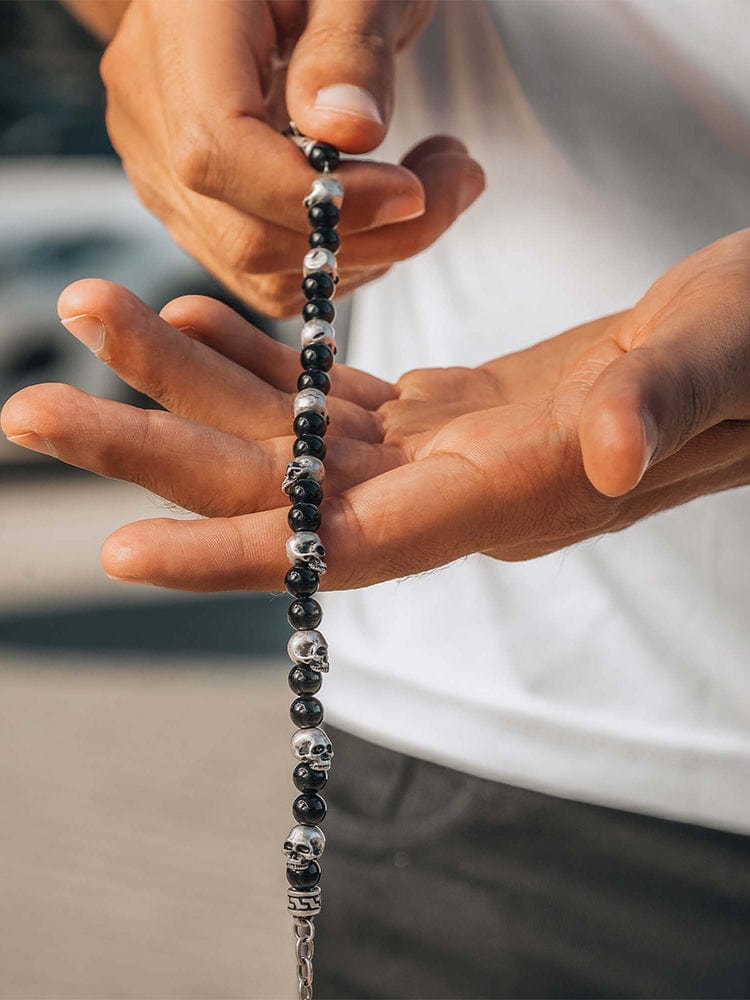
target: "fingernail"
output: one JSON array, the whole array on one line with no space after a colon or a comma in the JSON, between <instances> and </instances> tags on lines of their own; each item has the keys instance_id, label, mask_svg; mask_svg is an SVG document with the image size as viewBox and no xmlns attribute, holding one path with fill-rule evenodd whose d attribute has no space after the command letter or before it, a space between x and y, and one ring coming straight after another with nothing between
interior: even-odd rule
<instances>
[{"instance_id":1,"label":"fingernail","mask_svg":"<svg viewBox=\"0 0 750 1000\"><path fill-rule=\"evenodd\" d=\"M338 84L322 88L318 91L314 107L321 111L330 111L375 122L382 126L383 120L375 98L370 92L358 86L351 84Z\"/></svg>"},{"instance_id":2,"label":"fingernail","mask_svg":"<svg viewBox=\"0 0 750 1000\"><path fill-rule=\"evenodd\" d=\"M104 345L106 333L106 328L99 317L89 314L82 314L64 319L60 318L64 327L96 355L100 353Z\"/></svg>"},{"instance_id":3,"label":"fingernail","mask_svg":"<svg viewBox=\"0 0 750 1000\"><path fill-rule=\"evenodd\" d=\"M425 211L424 201L416 194L403 193L386 198L378 208L373 220L373 226L380 226L403 222L422 216Z\"/></svg>"},{"instance_id":4,"label":"fingernail","mask_svg":"<svg viewBox=\"0 0 750 1000\"><path fill-rule=\"evenodd\" d=\"M642 409L640 416L643 438L643 460L640 474L638 478L639 483L651 463L657 448L658 442L658 431L656 422L648 409Z\"/></svg>"},{"instance_id":5,"label":"fingernail","mask_svg":"<svg viewBox=\"0 0 750 1000\"><path fill-rule=\"evenodd\" d=\"M48 440L33 432L27 432L16 435L8 435L7 440L24 448L55 457L57 457L57 453L52 445Z\"/></svg>"}]
</instances>

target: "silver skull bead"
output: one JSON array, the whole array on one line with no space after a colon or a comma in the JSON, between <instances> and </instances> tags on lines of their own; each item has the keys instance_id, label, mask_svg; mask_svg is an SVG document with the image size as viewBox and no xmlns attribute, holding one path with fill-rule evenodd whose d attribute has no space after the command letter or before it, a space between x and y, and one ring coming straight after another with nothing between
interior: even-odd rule
<instances>
[{"instance_id":1,"label":"silver skull bead","mask_svg":"<svg viewBox=\"0 0 750 1000\"><path fill-rule=\"evenodd\" d=\"M332 175L327 175L322 177L316 178L313 182L309 193L304 200L304 206L308 209L321 202L330 201L340 208L343 200L343 188L340 182Z\"/></svg>"},{"instance_id":2,"label":"silver skull bead","mask_svg":"<svg viewBox=\"0 0 750 1000\"><path fill-rule=\"evenodd\" d=\"M295 482L299 479L304 477L308 477L313 479L319 483L323 481L325 477L325 472L323 464L321 460L312 456L306 455L295 458L288 464L282 486L283 491L288 494Z\"/></svg>"},{"instance_id":3,"label":"silver skull bead","mask_svg":"<svg viewBox=\"0 0 750 1000\"><path fill-rule=\"evenodd\" d=\"M327 403L325 394L318 390L313 388L309 388L300 391L296 394L293 405L295 418L301 412L315 411L325 416Z\"/></svg>"},{"instance_id":4,"label":"silver skull bead","mask_svg":"<svg viewBox=\"0 0 750 1000\"><path fill-rule=\"evenodd\" d=\"M322 574L326 572L327 568L325 561L325 548L320 538L316 532L308 531L299 531L290 536L286 544L287 558L292 565L303 563L316 572Z\"/></svg>"},{"instance_id":5,"label":"silver skull bead","mask_svg":"<svg viewBox=\"0 0 750 1000\"><path fill-rule=\"evenodd\" d=\"M291 742L292 751L297 759L306 763L313 770L326 772L330 770L332 759L334 755L331 742L326 733L320 728L315 727L297 730L292 737Z\"/></svg>"},{"instance_id":6,"label":"silver skull bead","mask_svg":"<svg viewBox=\"0 0 750 1000\"><path fill-rule=\"evenodd\" d=\"M319 859L323 854L325 847L325 837L321 829L316 826L299 825L292 827L282 847L287 859L287 867L295 871L300 871L306 868L310 861Z\"/></svg>"},{"instance_id":7,"label":"silver skull bead","mask_svg":"<svg viewBox=\"0 0 750 1000\"><path fill-rule=\"evenodd\" d=\"M301 347L304 348L317 343L321 343L328 347L336 355L335 330L331 324L319 318L315 318L304 324L301 333Z\"/></svg>"},{"instance_id":8,"label":"silver skull bead","mask_svg":"<svg viewBox=\"0 0 750 1000\"><path fill-rule=\"evenodd\" d=\"M318 272L328 273L334 282L338 282L338 272L337 261L335 255L325 248L316 248L308 251L303 258L303 273L305 277Z\"/></svg>"},{"instance_id":9,"label":"silver skull bead","mask_svg":"<svg viewBox=\"0 0 750 1000\"><path fill-rule=\"evenodd\" d=\"M320 672L325 672L329 671L328 648L327 640L319 630L302 630L294 632L288 642L287 651L290 658L294 663L306 665Z\"/></svg>"}]
</instances>

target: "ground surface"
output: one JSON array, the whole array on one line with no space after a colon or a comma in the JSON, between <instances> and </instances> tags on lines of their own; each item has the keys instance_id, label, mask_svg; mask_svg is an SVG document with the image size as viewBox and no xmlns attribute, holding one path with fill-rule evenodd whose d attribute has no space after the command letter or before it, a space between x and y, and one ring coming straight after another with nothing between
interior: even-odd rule
<instances>
[{"instance_id":1,"label":"ground surface","mask_svg":"<svg viewBox=\"0 0 750 1000\"><path fill-rule=\"evenodd\" d=\"M268 599L228 598L224 605L106 582L98 566L98 545L109 530L128 519L160 513L151 497L115 483L34 477L0 481L0 999L47 998L51 1000L283 998L292 996L291 934L285 906L280 844L291 824L287 706L283 661L257 652L275 647L277 636L268 636ZM258 639L246 656L226 649L250 635ZM113 639L113 622L127 639L125 652Z\"/></svg>"}]
</instances>

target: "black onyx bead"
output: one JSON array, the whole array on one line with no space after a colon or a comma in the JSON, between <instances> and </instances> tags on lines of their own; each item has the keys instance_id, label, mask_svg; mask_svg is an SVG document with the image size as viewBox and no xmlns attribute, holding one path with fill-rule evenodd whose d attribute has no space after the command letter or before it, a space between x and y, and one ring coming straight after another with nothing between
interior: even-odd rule
<instances>
[{"instance_id":1,"label":"black onyx bead","mask_svg":"<svg viewBox=\"0 0 750 1000\"><path fill-rule=\"evenodd\" d=\"M293 723L300 728L309 728L318 726L322 723L324 714L323 707L320 701L314 697L305 696L295 699L290 707L290 716Z\"/></svg>"},{"instance_id":2,"label":"black onyx bead","mask_svg":"<svg viewBox=\"0 0 750 1000\"><path fill-rule=\"evenodd\" d=\"M288 513L288 525L292 531L317 531L322 522L321 516L317 507L311 504L301 503L293 506Z\"/></svg>"},{"instance_id":3,"label":"black onyx bead","mask_svg":"<svg viewBox=\"0 0 750 1000\"><path fill-rule=\"evenodd\" d=\"M314 861L310 861L304 869L298 871L290 868L286 868L286 874L287 880L290 886L297 889L310 889L317 885L320 880L321 874L320 866Z\"/></svg>"},{"instance_id":4,"label":"black onyx bead","mask_svg":"<svg viewBox=\"0 0 750 1000\"><path fill-rule=\"evenodd\" d=\"M322 438L316 435L302 435L295 440L293 448L294 457L299 457L303 455L308 455L323 460L326 454L326 445Z\"/></svg>"},{"instance_id":5,"label":"black onyx bead","mask_svg":"<svg viewBox=\"0 0 750 1000\"><path fill-rule=\"evenodd\" d=\"M326 298L315 298L305 303L302 312L302 317L305 322L318 318L328 323L332 323L335 317L335 310L332 304Z\"/></svg>"},{"instance_id":6,"label":"black onyx bead","mask_svg":"<svg viewBox=\"0 0 750 1000\"><path fill-rule=\"evenodd\" d=\"M329 422L327 417L316 411L304 411L297 415L293 424L294 432L299 436L311 434L321 437L325 435Z\"/></svg>"},{"instance_id":7,"label":"black onyx bead","mask_svg":"<svg viewBox=\"0 0 750 1000\"><path fill-rule=\"evenodd\" d=\"M302 367L306 370L316 370L324 372L328 372L333 365L334 359L332 351L324 344L316 343L306 347L301 351L300 358Z\"/></svg>"},{"instance_id":8,"label":"black onyx bead","mask_svg":"<svg viewBox=\"0 0 750 1000\"><path fill-rule=\"evenodd\" d=\"M293 803L292 810L295 820L299 823L311 825L316 825L324 820L327 811L325 800L314 792L306 792L297 797Z\"/></svg>"},{"instance_id":9,"label":"black onyx bead","mask_svg":"<svg viewBox=\"0 0 750 1000\"><path fill-rule=\"evenodd\" d=\"M315 388L327 395L330 391L331 385L328 375L322 370L313 369L304 371L298 376L297 385L298 392L310 388Z\"/></svg>"},{"instance_id":10,"label":"black onyx bead","mask_svg":"<svg viewBox=\"0 0 750 1000\"><path fill-rule=\"evenodd\" d=\"M324 142L318 142L313 146L308 155L309 162L315 169L321 172L326 170L331 171L335 170L340 161L340 156L338 150L333 146Z\"/></svg>"},{"instance_id":11,"label":"black onyx bead","mask_svg":"<svg viewBox=\"0 0 750 1000\"><path fill-rule=\"evenodd\" d=\"M307 503L319 506L323 498L323 490L319 483L308 477L302 477L294 482L289 491L289 496L290 500L293 504L302 503Z\"/></svg>"},{"instance_id":12,"label":"black onyx bead","mask_svg":"<svg viewBox=\"0 0 750 1000\"><path fill-rule=\"evenodd\" d=\"M297 695L311 695L317 693L320 689L322 685L322 677L319 672L305 665L297 664L291 668L288 677L289 688ZM318 788L323 786L315 785L310 787ZM304 768L308 765L298 765ZM317 774L322 772L312 772Z\"/></svg>"},{"instance_id":13,"label":"black onyx bead","mask_svg":"<svg viewBox=\"0 0 750 1000\"><path fill-rule=\"evenodd\" d=\"M322 611L318 602L311 598L300 598L291 603L288 610L288 620L290 625L295 629L305 630L317 628L322 619Z\"/></svg>"},{"instance_id":14,"label":"black onyx bead","mask_svg":"<svg viewBox=\"0 0 750 1000\"><path fill-rule=\"evenodd\" d=\"M310 300L317 298L327 299L331 298L335 289L335 284L332 278L324 272L316 272L305 277L302 283L302 290L306 298Z\"/></svg>"},{"instance_id":15,"label":"black onyx bead","mask_svg":"<svg viewBox=\"0 0 750 1000\"><path fill-rule=\"evenodd\" d=\"M315 228L328 227L333 228L339 223L339 208L331 201L325 201L314 205L308 210L308 219L311 227Z\"/></svg>"},{"instance_id":16,"label":"black onyx bead","mask_svg":"<svg viewBox=\"0 0 750 1000\"><path fill-rule=\"evenodd\" d=\"M315 229L309 236L308 241L309 247L314 249L319 248L323 248L327 249L333 253L337 252L340 246L340 237L336 230L329 228Z\"/></svg>"},{"instance_id":17,"label":"black onyx bead","mask_svg":"<svg viewBox=\"0 0 750 1000\"><path fill-rule=\"evenodd\" d=\"M299 791L319 791L327 784L328 777L326 772L313 769L306 763L300 763L295 768L292 776L294 784Z\"/></svg>"},{"instance_id":18,"label":"black onyx bead","mask_svg":"<svg viewBox=\"0 0 750 1000\"><path fill-rule=\"evenodd\" d=\"M288 570L285 577L285 585L288 593L292 596L297 598L302 597L309 597L317 592L319 585L319 576L314 570L305 565L297 564Z\"/></svg>"}]
</instances>

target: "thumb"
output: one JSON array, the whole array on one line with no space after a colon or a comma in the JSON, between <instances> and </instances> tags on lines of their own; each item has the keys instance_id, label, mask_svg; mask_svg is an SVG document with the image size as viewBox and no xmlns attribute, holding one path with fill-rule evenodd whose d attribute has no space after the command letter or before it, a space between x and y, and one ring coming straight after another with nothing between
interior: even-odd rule
<instances>
[{"instance_id":1,"label":"thumb","mask_svg":"<svg viewBox=\"0 0 750 1000\"><path fill-rule=\"evenodd\" d=\"M424 9L422 19L426 24L432 5L377 2L373 0L314 0L310 5L308 22L293 51L287 74L286 97L289 116L303 133L331 143L347 153L363 153L371 150L381 143L386 133L393 106L395 54L407 35L415 35L414 16Z\"/></svg>"},{"instance_id":2,"label":"thumb","mask_svg":"<svg viewBox=\"0 0 750 1000\"><path fill-rule=\"evenodd\" d=\"M648 467L678 452L690 439L725 419L747 419L750 414L750 340L741 319L715 301L698 308L690 302L657 319L640 344L614 361L604 370L589 393L580 416L579 431L584 467L593 486L607 496L620 496L636 487Z\"/></svg>"}]
</instances>

